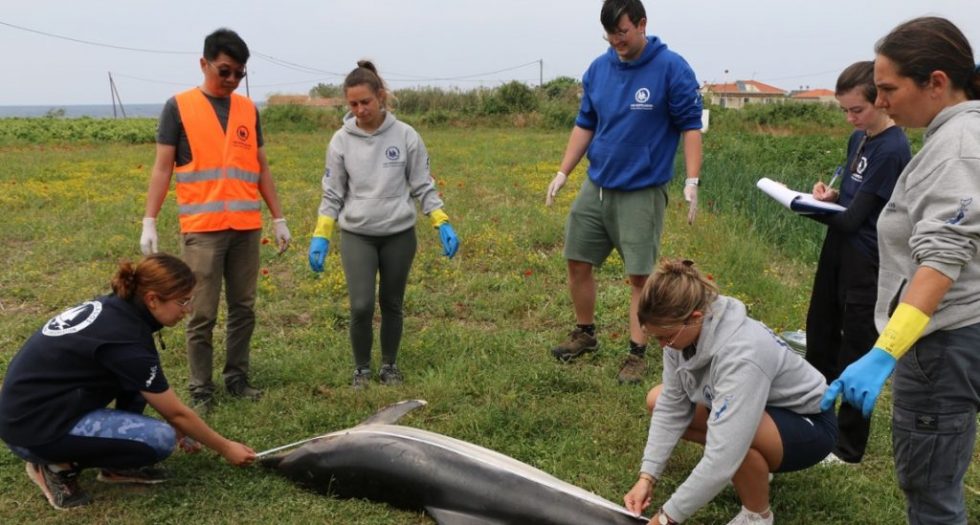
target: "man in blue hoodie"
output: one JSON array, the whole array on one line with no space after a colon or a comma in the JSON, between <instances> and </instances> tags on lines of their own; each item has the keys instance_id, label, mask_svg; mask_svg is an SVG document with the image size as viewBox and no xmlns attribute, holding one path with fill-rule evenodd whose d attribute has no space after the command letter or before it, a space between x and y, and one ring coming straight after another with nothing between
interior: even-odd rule
<instances>
[{"instance_id":1,"label":"man in blue hoodie","mask_svg":"<svg viewBox=\"0 0 980 525\"><path fill-rule=\"evenodd\" d=\"M593 267L601 265L615 247L623 259L631 287L629 353L617 376L621 383L640 382L646 369L645 355L647 339L635 316L641 290L657 259L667 199L667 185L673 177L673 159L682 136L686 172L684 196L690 204L688 223L694 220L702 154L700 133L702 106L698 81L688 63L654 36L646 36L646 12L640 0L604 0L600 17L610 47L605 54L594 60L583 77L583 94L580 110L557 174L548 189L546 204L550 205L584 154L589 158L588 176L571 208L566 227L564 255L568 264L569 288L578 324L565 341L550 351L557 359L566 362L598 348L594 322L596 291Z\"/></svg>"}]
</instances>

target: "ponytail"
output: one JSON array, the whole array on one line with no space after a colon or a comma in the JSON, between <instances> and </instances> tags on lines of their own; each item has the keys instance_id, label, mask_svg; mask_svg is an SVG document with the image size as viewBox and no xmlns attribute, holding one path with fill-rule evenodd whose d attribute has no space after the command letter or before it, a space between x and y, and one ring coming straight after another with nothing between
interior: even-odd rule
<instances>
[{"instance_id":1,"label":"ponytail","mask_svg":"<svg viewBox=\"0 0 980 525\"><path fill-rule=\"evenodd\" d=\"M171 255L163 253L157 253L145 257L136 264L125 260L120 262L116 273L111 280L111 286L114 294L125 300L132 301L141 301L144 294L151 291L157 293L163 300L190 294L196 284L196 278L188 266L180 259Z\"/></svg>"},{"instance_id":2,"label":"ponytail","mask_svg":"<svg viewBox=\"0 0 980 525\"><path fill-rule=\"evenodd\" d=\"M694 311L705 312L718 296L718 288L713 281L701 274L691 260L662 259L656 272L648 279L642 290L638 309L638 320L641 325L657 325L666 326L680 323L689 318Z\"/></svg>"}]
</instances>

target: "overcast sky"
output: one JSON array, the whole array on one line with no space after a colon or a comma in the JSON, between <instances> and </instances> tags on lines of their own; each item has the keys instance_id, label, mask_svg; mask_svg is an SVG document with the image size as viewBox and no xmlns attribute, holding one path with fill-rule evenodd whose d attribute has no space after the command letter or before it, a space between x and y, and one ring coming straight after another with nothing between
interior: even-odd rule
<instances>
[{"instance_id":1,"label":"overcast sky","mask_svg":"<svg viewBox=\"0 0 980 525\"><path fill-rule=\"evenodd\" d=\"M468 89L479 85L494 86L514 79L537 85L542 61L544 81L560 76L580 77L591 60L607 49L598 19L601 0L237 0L175 0L156 2L141 0L32 1L0 0L0 47L3 51L0 105L111 104L108 75L111 71L123 103L160 103L173 94L202 80L198 64L204 36L220 26L233 28L247 41L253 53L248 65L251 97L263 101L269 93L305 93L318 82L338 84L359 58L373 58L386 81L395 89L419 84ZM975 48L980 47L980 0L754 0L746 3L726 0L646 0L648 34L657 35L688 60L702 83L755 79L789 90L803 86L832 88L839 71L854 61L873 58L873 43L903 20L927 14L947 16L963 30ZM103 44L92 45L58 37ZM108 46L156 51L133 51Z\"/></svg>"}]
</instances>

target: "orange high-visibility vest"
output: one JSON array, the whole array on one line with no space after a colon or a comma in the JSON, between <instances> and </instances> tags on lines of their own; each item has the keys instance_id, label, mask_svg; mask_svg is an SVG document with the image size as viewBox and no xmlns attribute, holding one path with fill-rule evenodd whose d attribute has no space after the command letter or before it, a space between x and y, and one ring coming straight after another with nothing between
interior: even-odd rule
<instances>
[{"instance_id":1,"label":"orange high-visibility vest","mask_svg":"<svg viewBox=\"0 0 980 525\"><path fill-rule=\"evenodd\" d=\"M260 172L256 131L256 108L250 99L232 93L226 132L222 128L212 105L200 89L194 88L176 95L175 99L191 150L191 163L174 169L180 227L182 233L219 231L224 230L253 230L262 228L260 195L258 187Z\"/></svg>"}]
</instances>

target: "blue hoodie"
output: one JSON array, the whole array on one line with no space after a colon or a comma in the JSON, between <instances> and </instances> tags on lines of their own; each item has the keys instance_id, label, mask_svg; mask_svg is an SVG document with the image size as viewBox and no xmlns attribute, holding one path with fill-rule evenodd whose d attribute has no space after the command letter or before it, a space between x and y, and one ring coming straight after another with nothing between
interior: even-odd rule
<instances>
[{"instance_id":1,"label":"blue hoodie","mask_svg":"<svg viewBox=\"0 0 980 525\"><path fill-rule=\"evenodd\" d=\"M683 58L671 50L655 36L650 36L638 60L623 62L611 47L591 64L583 77L584 94L575 126L595 131L586 155L589 161L588 176L598 187L628 191L662 185L670 181L673 175L673 162L682 131L701 129L702 102L694 72Z\"/></svg>"}]
</instances>

